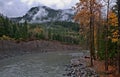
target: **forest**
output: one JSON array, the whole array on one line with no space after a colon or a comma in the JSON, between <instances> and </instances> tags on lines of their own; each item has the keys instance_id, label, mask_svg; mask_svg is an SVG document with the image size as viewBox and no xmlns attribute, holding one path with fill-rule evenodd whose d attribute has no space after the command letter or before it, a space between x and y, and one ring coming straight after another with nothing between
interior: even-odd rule
<instances>
[{"instance_id":1,"label":"forest","mask_svg":"<svg viewBox=\"0 0 120 77\"><path fill-rule=\"evenodd\" d=\"M105 71L108 72L109 70L109 65L113 65L117 66L119 73L120 71L120 42L119 38L120 32L120 0L117 0L116 4L112 6L111 6L113 2L112 1L114 0L101 0L103 1L97 0L80 0L80 3L77 3L75 9L77 10L77 14L75 16L75 21L79 23L82 27L81 29L82 33L89 41L89 45L91 60L91 66L94 66L93 61L94 60L98 59L100 60L104 60L105 62ZM107 10L105 11L101 10L104 8ZM105 4L102 3L104 2ZM89 31L89 35L88 33ZM97 54L96 52L97 50Z\"/></svg>"},{"instance_id":2,"label":"forest","mask_svg":"<svg viewBox=\"0 0 120 77\"><path fill-rule=\"evenodd\" d=\"M83 41L81 40L82 38L79 34L79 25L77 23L69 22L62 21L50 22L40 24L39 22L39 24L33 23L35 24L26 23L28 22L21 23L17 23L13 22L6 17L3 17L1 14L0 19L0 25L1 23L0 30L0 37L1 37L0 39L3 40L1 39L5 40L9 40L24 41L35 40L39 39L38 40L42 39L47 40L55 40L60 41L65 43L74 44L79 44L80 41Z\"/></svg>"}]
</instances>

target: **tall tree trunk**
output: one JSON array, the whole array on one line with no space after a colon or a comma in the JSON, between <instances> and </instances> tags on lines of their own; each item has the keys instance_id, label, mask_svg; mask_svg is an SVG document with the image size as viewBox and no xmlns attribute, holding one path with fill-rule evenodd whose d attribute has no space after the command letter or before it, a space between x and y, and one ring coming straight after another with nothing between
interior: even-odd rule
<instances>
[{"instance_id":1,"label":"tall tree trunk","mask_svg":"<svg viewBox=\"0 0 120 77\"><path fill-rule=\"evenodd\" d=\"M91 13L90 20L90 36L89 34L90 38L90 52L91 62L91 66L93 66L93 26L92 28L93 24L93 20L92 13L93 15L92 6L92 2L93 4L92 0L90 0L90 15Z\"/></svg>"},{"instance_id":2,"label":"tall tree trunk","mask_svg":"<svg viewBox=\"0 0 120 77\"><path fill-rule=\"evenodd\" d=\"M100 35L101 25L102 27L101 22L101 10L99 13L99 21L97 27L97 36L96 34L97 38L97 54L99 52L100 46ZM98 54L97 57L98 59Z\"/></svg>"},{"instance_id":3,"label":"tall tree trunk","mask_svg":"<svg viewBox=\"0 0 120 77\"><path fill-rule=\"evenodd\" d=\"M117 0L118 10L118 28L119 32L118 35L119 33L118 39L118 43L119 41L118 46L118 71L120 74L120 0Z\"/></svg>"},{"instance_id":4,"label":"tall tree trunk","mask_svg":"<svg viewBox=\"0 0 120 77\"><path fill-rule=\"evenodd\" d=\"M109 0L108 0L107 5L108 3L107 8L107 19L106 23L107 23L105 26L106 30L106 34L105 37L106 35L105 40L106 41L105 48L105 71L108 71L108 19L109 7Z\"/></svg>"},{"instance_id":5,"label":"tall tree trunk","mask_svg":"<svg viewBox=\"0 0 120 77\"><path fill-rule=\"evenodd\" d=\"M95 44L94 31L94 14L92 17L92 49L93 53L92 51L93 57L94 61L96 59L95 52ZM93 12L92 13L93 15Z\"/></svg>"}]
</instances>

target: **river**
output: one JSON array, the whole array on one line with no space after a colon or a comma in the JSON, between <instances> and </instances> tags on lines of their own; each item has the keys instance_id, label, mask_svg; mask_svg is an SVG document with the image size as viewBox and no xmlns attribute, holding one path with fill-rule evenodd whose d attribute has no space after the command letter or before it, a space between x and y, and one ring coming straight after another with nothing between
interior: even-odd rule
<instances>
[{"instance_id":1,"label":"river","mask_svg":"<svg viewBox=\"0 0 120 77\"><path fill-rule=\"evenodd\" d=\"M18 56L6 59L1 60L0 63L0 77L66 77L64 76L63 75L65 72L65 65L70 63L70 59L77 56L83 56L84 54L83 52L79 53L81 52L65 52L61 51L63 52L53 52L41 53L27 54L22 56Z\"/></svg>"}]
</instances>

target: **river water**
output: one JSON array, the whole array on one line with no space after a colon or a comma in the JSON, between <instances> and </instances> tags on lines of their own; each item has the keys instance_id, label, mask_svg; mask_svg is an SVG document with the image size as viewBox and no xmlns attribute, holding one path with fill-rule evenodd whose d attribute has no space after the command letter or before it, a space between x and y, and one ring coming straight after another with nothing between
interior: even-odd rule
<instances>
[{"instance_id":1,"label":"river water","mask_svg":"<svg viewBox=\"0 0 120 77\"><path fill-rule=\"evenodd\" d=\"M11 58L5 59L0 61L0 77L66 77L64 76L63 75L65 72L65 65L70 63L70 59L76 56L83 56L84 54L83 52L79 53L81 52L48 52L46 53L41 53L27 54L22 56L18 56Z\"/></svg>"}]
</instances>

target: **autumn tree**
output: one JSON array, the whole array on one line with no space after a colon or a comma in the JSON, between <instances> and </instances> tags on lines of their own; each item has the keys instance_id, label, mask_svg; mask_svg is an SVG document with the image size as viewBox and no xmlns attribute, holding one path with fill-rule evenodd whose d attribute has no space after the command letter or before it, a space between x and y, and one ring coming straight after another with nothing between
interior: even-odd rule
<instances>
[{"instance_id":1,"label":"autumn tree","mask_svg":"<svg viewBox=\"0 0 120 77\"><path fill-rule=\"evenodd\" d=\"M94 35L95 29L94 30L96 21L97 20L101 17L99 17L101 14L100 15L101 11L102 4L98 3L100 2L96 0L80 0L80 2L76 4L75 10L76 9L77 10L77 14L75 16L75 21L76 21L82 26L80 32L87 37L88 36L89 37L88 41L89 39L90 49L91 61L91 65L93 65L93 59L97 58L95 56L95 45L94 47L95 43L94 44L95 40L95 33Z\"/></svg>"}]
</instances>

